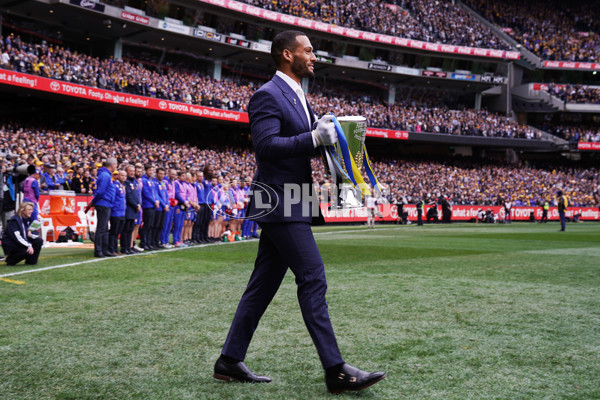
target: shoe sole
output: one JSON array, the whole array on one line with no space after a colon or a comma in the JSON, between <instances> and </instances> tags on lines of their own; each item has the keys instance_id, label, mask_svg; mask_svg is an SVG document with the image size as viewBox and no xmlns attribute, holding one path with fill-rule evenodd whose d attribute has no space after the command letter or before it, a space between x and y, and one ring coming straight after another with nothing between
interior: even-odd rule
<instances>
[{"instance_id":1,"label":"shoe sole","mask_svg":"<svg viewBox=\"0 0 600 400\"><path fill-rule=\"evenodd\" d=\"M232 377L218 374L216 373L214 373L213 377L219 380L227 381L228 382L241 382L241 381Z\"/></svg>"},{"instance_id":2,"label":"shoe sole","mask_svg":"<svg viewBox=\"0 0 600 400\"><path fill-rule=\"evenodd\" d=\"M269 383L272 381L246 381L234 378L230 376L222 375L214 372L213 376L215 379L222 380L228 382L250 383L256 384L261 383Z\"/></svg>"},{"instance_id":3,"label":"shoe sole","mask_svg":"<svg viewBox=\"0 0 600 400\"><path fill-rule=\"evenodd\" d=\"M329 390L328 391L332 394L339 394L348 391L359 391L365 389L386 378L386 375L384 375L378 379L363 386L355 388L349 389Z\"/></svg>"}]
</instances>

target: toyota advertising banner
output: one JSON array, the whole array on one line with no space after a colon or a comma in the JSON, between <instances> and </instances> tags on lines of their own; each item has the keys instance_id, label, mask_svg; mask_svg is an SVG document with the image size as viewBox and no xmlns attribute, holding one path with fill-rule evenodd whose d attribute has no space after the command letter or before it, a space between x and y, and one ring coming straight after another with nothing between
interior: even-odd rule
<instances>
[{"instance_id":1,"label":"toyota advertising banner","mask_svg":"<svg viewBox=\"0 0 600 400\"><path fill-rule=\"evenodd\" d=\"M408 140L409 138L409 131L401 131L393 130L378 128L367 128L366 136L383 138L387 139Z\"/></svg>"},{"instance_id":2,"label":"toyota advertising banner","mask_svg":"<svg viewBox=\"0 0 600 400\"><path fill-rule=\"evenodd\" d=\"M600 142L579 142L577 145L578 150L589 151L600 151Z\"/></svg>"},{"instance_id":3,"label":"toyota advertising banner","mask_svg":"<svg viewBox=\"0 0 600 400\"><path fill-rule=\"evenodd\" d=\"M147 97L112 91L75 84L27 74L4 70L0 70L0 84L5 84L53 93L61 95L66 95L91 100L145 109L169 112L205 118L244 123L249 123L248 114L244 112L230 111L154 98Z\"/></svg>"},{"instance_id":4,"label":"toyota advertising banner","mask_svg":"<svg viewBox=\"0 0 600 400\"><path fill-rule=\"evenodd\" d=\"M259 18L295 26L301 28L316 30L354 39L358 39L403 47L443 53L477 56L489 58L515 60L520 60L520 52L518 52L450 45L432 43L357 30L329 24L267 10L247 4L232 0L198 0L204 3L242 13Z\"/></svg>"}]
</instances>

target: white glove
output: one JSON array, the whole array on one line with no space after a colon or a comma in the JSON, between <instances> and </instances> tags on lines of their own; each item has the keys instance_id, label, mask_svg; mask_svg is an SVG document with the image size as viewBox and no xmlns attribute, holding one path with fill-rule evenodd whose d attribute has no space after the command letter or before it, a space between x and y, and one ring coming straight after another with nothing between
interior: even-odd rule
<instances>
[{"instance_id":1,"label":"white glove","mask_svg":"<svg viewBox=\"0 0 600 400\"><path fill-rule=\"evenodd\" d=\"M312 135L316 146L326 146L334 144L337 142L337 135L334 124L332 120L334 116L329 114L323 116L317 123L316 129L312 131Z\"/></svg>"}]
</instances>

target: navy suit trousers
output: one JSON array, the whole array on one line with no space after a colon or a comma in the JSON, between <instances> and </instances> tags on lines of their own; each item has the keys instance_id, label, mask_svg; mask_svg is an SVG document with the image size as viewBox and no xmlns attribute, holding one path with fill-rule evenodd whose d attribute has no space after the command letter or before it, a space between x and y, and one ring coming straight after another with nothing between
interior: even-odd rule
<instances>
[{"instance_id":1,"label":"navy suit trousers","mask_svg":"<svg viewBox=\"0 0 600 400\"><path fill-rule=\"evenodd\" d=\"M96 232L95 236L94 241L95 250L94 251L95 255L100 255L109 252L109 221L111 212L111 208L106 206L95 206L97 218Z\"/></svg>"},{"instance_id":2,"label":"navy suit trousers","mask_svg":"<svg viewBox=\"0 0 600 400\"><path fill-rule=\"evenodd\" d=\"M246 289L241 299L221 354L240 360L244 360L249 345L260 319L276 293L289 267L295 275L298 299L304 321L318 352L323 367L328 368L344 362L340 353L329 317L325 296L327 288L324 266L309 224L302 222L290 222L286 223L259 223L262 229L255 266Z\"/></svg>"}]
</instances>

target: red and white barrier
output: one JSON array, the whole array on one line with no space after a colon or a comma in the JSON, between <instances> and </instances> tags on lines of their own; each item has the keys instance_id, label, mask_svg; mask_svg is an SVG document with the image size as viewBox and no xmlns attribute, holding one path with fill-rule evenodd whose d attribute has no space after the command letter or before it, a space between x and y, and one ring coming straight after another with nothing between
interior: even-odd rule
<instances>
[{"instance_id":1,"label":"red and white barrier","mask_svg":"<svg viewBox=\"0 0 600 400\"><path fill-rule=\"evenodd\" d=\"M327 204L321 204L321 209L326 221L331 223L340 222L365 222L368 216L366 208L361 208L337 210L328 210ZM485 211L491 210L497 219L504 219L505 213L503 206L470 206L454 205L452 208L452 221L457 222L461 221L463 222L472 220L477 218L478 211L481 209ZM512 221L528 221L530 217L532 211L537 222L542 218L543 211L542 207L513 207L511 210L511 217ZM580 220L589 221L600 221L600 209L589 207L569 207L566 213L567 218L572 218L576 215L580 215ZM376 221L396 221L398 218L398 211L396 205L379 205L379 210L383 218L376 217ZM408 214L408 220L413 222L418 220L416 205L407 205L403 208ZM556 207L551 207L548 212L548 220L559 220L558 211ZM433 206L425 206L423 213L423 219L425 222L427 211ZM438 219L442 219L441 207L437 206Z\"/></svg>"}]
</instances>

